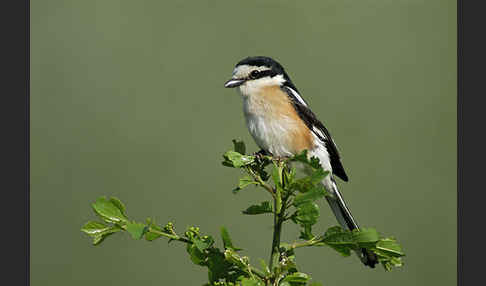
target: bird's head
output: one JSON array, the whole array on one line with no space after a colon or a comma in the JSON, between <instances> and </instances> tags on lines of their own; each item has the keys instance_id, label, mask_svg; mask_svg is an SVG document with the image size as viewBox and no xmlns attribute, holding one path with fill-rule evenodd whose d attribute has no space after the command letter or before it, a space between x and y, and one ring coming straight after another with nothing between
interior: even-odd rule
<instances>
[{"instance_id":1,"label":"bird's head","mask_svg":"<svg viewBox=\"0 0 486 286\"><path fill-rule=\"evenodd\" d=\"M237 63L233 71L232 78L226 82L224 86L227 88L233 88L238 87L242 95L249 95L265 87L278 85L279 86L287 84L291 84L291 82L283 67L276 61L269 57L258 56L254 57L249 57L244 59Z\"/></svg>"}]
</instances>

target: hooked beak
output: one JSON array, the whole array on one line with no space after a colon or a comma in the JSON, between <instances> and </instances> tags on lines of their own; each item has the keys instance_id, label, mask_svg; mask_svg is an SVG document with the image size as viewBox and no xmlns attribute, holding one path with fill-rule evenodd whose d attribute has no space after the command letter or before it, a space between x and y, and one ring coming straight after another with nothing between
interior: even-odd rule
<instances>
[{"instance_id":1,"label":"hooked beak","mask_svg":"<svg viewBox=\"0 0 486 286\"><path fill-rule=\"evenodd\" d=\"M246 81L243 79L231 79L227 81L224 85L225 88L232 88L237 87L243 84Z\"/></svg>"}]
</instances>

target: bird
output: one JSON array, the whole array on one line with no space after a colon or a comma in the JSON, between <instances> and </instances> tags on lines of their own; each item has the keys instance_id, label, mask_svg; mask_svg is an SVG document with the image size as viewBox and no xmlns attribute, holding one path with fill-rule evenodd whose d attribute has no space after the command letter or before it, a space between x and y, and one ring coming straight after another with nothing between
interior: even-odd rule
<instances>
[{"instance_id":1,"label":"bird","mask_svg":"<svg viewBox=\"0 0 486 286\"><path fill-rule=\"evenodd\" d=\"M322 183L330 194L326 199L339 224L346 230L359 230L359 226L347 206L337 186L334 175L347 183L348 177L342 164L340 155L331 134L311 110L299 91L292 81L282 65L271 57L263 56L252 56L240 60L234 67L231 78L223 84L225 88L236 88L243 100L243 111L247 127L254 140L262 152L278 157L291 157L307 149L309 157L314 156L318 158L323 169L329 171L329 175L324 178ZM356 252L363 264L372 268L378 263L376 254L364 248Z\"/></svg>"}]
</instances>

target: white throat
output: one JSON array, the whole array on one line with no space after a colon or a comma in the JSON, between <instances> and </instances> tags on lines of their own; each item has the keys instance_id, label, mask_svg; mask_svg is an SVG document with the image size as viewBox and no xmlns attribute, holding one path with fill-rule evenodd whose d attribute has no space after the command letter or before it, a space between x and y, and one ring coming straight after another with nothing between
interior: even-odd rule
<instances>
[{"instance_id":1,"label":"white throat","mask_svg":"<svg viewBox=\"0 0 486 286\"><path fill-rule=\"evenodd\" d=\"M239 92L243 96L250 96L254 94L257 94L261 89L265 87L277 85L281 85L285 80L282 75L277 75L273 77L264 77L259 79L246 81L246 82L238 87Z\"/></svg>"}]
</instances>

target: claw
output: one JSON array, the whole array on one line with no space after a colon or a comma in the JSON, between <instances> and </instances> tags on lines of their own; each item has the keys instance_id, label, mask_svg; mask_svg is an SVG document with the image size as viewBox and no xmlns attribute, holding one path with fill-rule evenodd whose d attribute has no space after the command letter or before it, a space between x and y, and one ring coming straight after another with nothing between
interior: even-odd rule
<instances>
[{"instance_id":1,"label":"claw","mask_svg":"<svg viewBox=\"0 0 486 286\"><path fill-rule=\"evenodd\" d=\"M269 156L270 154L266 151L262 149L257 152L254 152L253 154L255 157L256 161L260 164L264 163L264 156Z\"/></svg>"}]
</instances>

